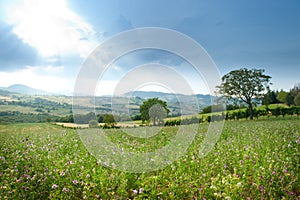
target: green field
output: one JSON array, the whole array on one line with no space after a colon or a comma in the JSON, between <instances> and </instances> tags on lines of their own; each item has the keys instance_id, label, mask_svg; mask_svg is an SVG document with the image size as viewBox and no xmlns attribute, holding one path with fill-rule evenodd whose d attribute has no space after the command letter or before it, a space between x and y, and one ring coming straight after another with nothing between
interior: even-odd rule
<instances>
[{"instance_id":1,"label":"green field","mask_svg":"<svg viewBox=\"0 0 300 200\"><path fill-rule=\"evenodd\" d=\"M300 118L291 117L250 121L226 121L222 134L213 151L203 158L198 158L198 152L208 127L208 123L199 124L199 132L191 146L183 157L161 170L147 173L127 173L102 166L86 149L75 130L63 128L59 126L48 124L22 124L0 125L0 199L118 199L221 199L300 199ZM173 139L178 127L165 127L156 135L147 139L132 138L119 130L108 129L108 136L118 145L131 151L148 151L154 148L160 148Z\"/></svg>"}]
</instances>

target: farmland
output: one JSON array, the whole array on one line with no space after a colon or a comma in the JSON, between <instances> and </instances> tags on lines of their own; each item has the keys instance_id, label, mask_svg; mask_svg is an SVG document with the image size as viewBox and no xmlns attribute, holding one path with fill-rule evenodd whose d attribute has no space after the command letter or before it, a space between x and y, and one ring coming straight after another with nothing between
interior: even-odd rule
<instances>
[{"instance_id":1,"label":"farmland","mask_svg":"<svg viewBox=\"0 0 300 200\"><path fill-rule=\"evenodd\" d=\"M0 125L0 198L6 199L41 199L45 198L56 199L172 199L272 199L295 199L300 198L300 137L299 133L300 125L300 119L294 116L293 117L262 119L251 121L227 121L220 137L213 150L202 159L198 155L200 147L208 127L208 123L200 124L196 137L184 156L164 168L157 171L144 173L129 173L106 167L100 164L86 149L75 130L46 123L32 124L20 124ZM179 127L164 127L157 135L146 139L125 136L121 129L108 129L108 137L122 147L130 151L148 151L154 148L160 148L173 139Z\"/></svg>"}]
</instances>

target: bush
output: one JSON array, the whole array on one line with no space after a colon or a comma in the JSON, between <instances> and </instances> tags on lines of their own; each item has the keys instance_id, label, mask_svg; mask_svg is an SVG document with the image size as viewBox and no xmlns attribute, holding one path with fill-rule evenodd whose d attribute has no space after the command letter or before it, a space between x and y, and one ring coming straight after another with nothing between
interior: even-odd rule
<instances>
[{"instance_id":1,"label":"bush","mask_svg":"<svg viewBox=\"0 0 300 200\"><path fill-rule=\"evenodd\" d=\"M89 128L97 128L98 126L98 121L96 120L90 120L89 123Z\"/></svg>"}]
</instances>

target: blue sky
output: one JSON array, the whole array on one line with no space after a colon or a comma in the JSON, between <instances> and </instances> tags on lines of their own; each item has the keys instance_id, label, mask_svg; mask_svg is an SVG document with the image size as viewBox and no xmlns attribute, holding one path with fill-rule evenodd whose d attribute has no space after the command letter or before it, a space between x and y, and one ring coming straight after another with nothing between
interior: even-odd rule
<instances>
[{"instance_id":1,"label":"blue sky","mask_svg":"<svg viewBox=\"0 0 300 200\"><path fill-rule=\"evenodd\" d=\"M187 0L170 1L122 0L93 1L89 0L51 0L47 1L29 0L2 0L0 6L0 86L7 86L18 83L53 92L72 91L77 76L83 63L88 56L99 44L118 33L135 28L150 27L168 28L185 34L199 43L211 57L222 75L234 69L244 67L265 69L267 74L272 75L273 89L282 89L287 90L300 81L300 4L299 0L277 1L271 0L261 1L257 0L249 1L231 0L227 1L215 0L209 1ZM165 52L147 50L132 54L118 60L110 69L104 78L102 94L110 93L120 78L127 72L130 67L151 62L158 62L182 69L181 71L191 82L196 93L207 93L203 88L190 69L182 60Z\"/></svg>"}]
</instances>

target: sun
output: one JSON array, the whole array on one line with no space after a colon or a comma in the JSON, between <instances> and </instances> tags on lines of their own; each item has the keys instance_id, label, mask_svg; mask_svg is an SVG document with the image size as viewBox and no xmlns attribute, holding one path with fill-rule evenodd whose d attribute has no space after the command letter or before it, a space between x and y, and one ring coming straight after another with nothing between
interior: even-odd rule
<instances>
[{"instance_id":1,"label":"sun","mask_svg":"<svg viewBox=\"0 0 300 200\"><path fill-rule=\"evenodd\" d=\"M26 0L21 3L13 7L12 11L9 14L9 18L14 26L13 32L26 43L36 48L42 56L53 56L61 53L78 51L81 55L84 51L88 51L95 45L90 41L82 40L80 39L94 33L92 26L85 22L75 13L69 9L66 0Z\"/></svg>"}]
</instances>

